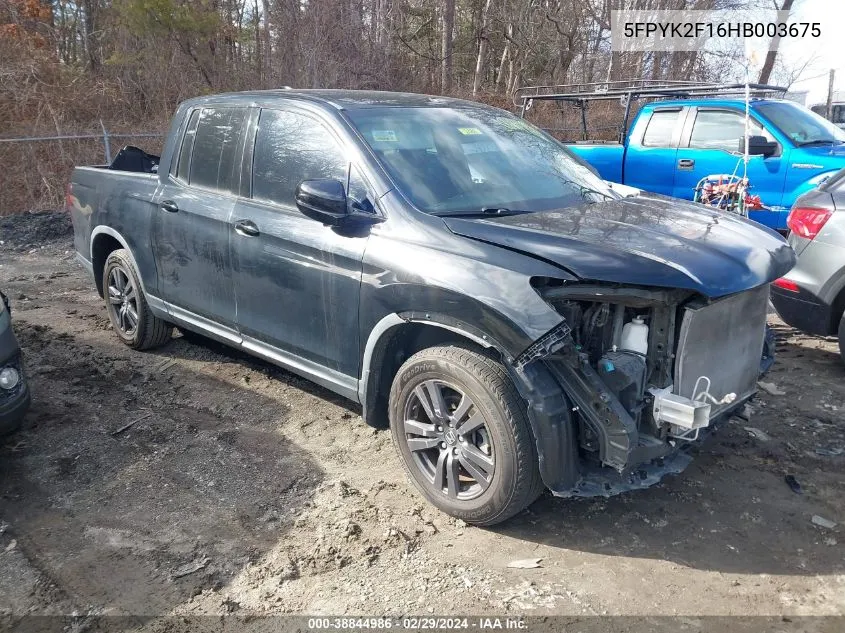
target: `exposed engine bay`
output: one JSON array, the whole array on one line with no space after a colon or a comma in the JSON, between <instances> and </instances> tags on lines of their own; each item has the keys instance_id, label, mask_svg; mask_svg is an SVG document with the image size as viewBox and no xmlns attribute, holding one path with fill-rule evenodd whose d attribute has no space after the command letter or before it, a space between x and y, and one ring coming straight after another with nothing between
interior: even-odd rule
<instances>
[{"instance_id":1,"label":"exposed engine bay","mask_svg":"<svg viewBox=\"0 0 845 633\"><path fill-rule=\"evenodd\" d=\"M622 287L551 284L537 289L561 314L569 331L566 341L550 349L545 360L573 402L572 410L577 427L580 458L597 466L609 466L624 475L676 451L679 447L698 438L701 431L732 412L755 393L765 335L768 288L764 286L712 301L688 291Z\"/></svg>"}]
</instances>

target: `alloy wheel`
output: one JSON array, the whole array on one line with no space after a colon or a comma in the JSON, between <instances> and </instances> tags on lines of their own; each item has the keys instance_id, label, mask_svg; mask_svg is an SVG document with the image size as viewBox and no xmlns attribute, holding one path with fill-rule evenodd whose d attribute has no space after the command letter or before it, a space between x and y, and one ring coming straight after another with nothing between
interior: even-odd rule
<instances>
[{"instance_id":1,"label":"alloy wheel","mask_svg":"<svg viewBox=\"0 0 845 633\"><path fill-rule=\"evenodd\" d=\"M462 501L476 498L490 487L495 469L495 457L491 438L485 418L468 394L457 387L441 380L427 380L416 386L408 398L404 408L404 439L410 451L415 465L433 488L449 498Z\"/></svg>"},{"instance_id":2,"label":"alloy wheel","mask_svg":"<svg viewBox=\"0 0 845 633\"><path fill-rule=\"evenodd\" d=\"M124 335L131 336L135 333L138 325L138 315L137 292L134 284L128 272L119 266L115 266L109 272L107 292L108 292L108 306L113 322Z\"/></svg>"}]
</instances>

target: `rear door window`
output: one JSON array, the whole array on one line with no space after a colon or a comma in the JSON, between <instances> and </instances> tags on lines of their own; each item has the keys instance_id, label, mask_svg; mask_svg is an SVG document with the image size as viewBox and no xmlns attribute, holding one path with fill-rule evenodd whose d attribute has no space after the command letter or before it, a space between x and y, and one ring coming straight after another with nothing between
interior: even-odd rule
<instances>
[{"instance_id":1,"label":"rear door window","mask_svg":"<svg viewBox=\"0 0 845 633\"><path fill-rule=\"evenodd\" d=\"M236 176L240 174L240 162L237 156L248 108L204 108L198 120L193 146L190 170L189 185L198 186L228 192L237 193L238 184Z\"/></svg>"},{"instance_id":2,"label":"rear door window","mask_svg":"<svg viewBox=\"0 0 845 633\"><path fill-rule=\"evenodd\" d=\"M296 187L304 180L326 178L336 179L346 183L347 179L348 161L342 148L326 127L317 120L297 112L273 110L261 110L253 157L252 198L293 206Z\"/></svg>"},{"instance_id":3,"label":"rear door window","mask_svg":"<svg viewBox=\"0 0 845 633\"><path fill-rule=\"evenodd\" d=\"M681 110L655 110L652 114L642 140L642 145L652 147L675 147L673 140L673 135Z\"/></svg>"}]
</instances>

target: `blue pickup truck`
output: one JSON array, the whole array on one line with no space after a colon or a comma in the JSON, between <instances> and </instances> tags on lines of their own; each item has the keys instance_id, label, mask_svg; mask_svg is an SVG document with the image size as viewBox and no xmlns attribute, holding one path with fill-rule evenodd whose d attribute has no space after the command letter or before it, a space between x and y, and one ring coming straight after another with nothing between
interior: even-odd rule
<instances>
[{"instance_id":1,"label":"blue pickup truck","mask_svg":"<svg viewBox=\"0 0 845 633\"><path fill-rule=\"evenodd\" d=\"M594 167L604 179L653 192L686 199L693 199L696 186L703 177L715 174L742 174L740 149L744 144L744 100L714 98L655 101L642 106L624 143L578 143L569 145L570 149ZM750 142L751 155L747 173L751 186L750 193L759 196L767 209L749 212L749 218L774 229L785 230L788 211L796 198L845 166L845 131L797 103L773 99L753 99L750 104L751 127Z\"/></svg>"}]
</instances>

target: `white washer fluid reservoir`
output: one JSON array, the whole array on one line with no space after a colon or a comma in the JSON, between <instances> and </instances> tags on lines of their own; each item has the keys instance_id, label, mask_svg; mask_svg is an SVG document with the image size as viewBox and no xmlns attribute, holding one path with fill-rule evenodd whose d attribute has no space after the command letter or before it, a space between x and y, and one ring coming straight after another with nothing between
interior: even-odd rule
<instances>
[{"instance_id":1,"label":"white washer fluid reservoir","mask_svg":"<svg viewBox=\"0 0 845 633\"><path fill-rule=\"evenodd\" d=\"M620 346L620 349L633 351L647 356L648 348L648 335L649 329L641 317L638 316L633 318L631 322L627 323L623 327Z\"/></svg>"}]
</instances>

